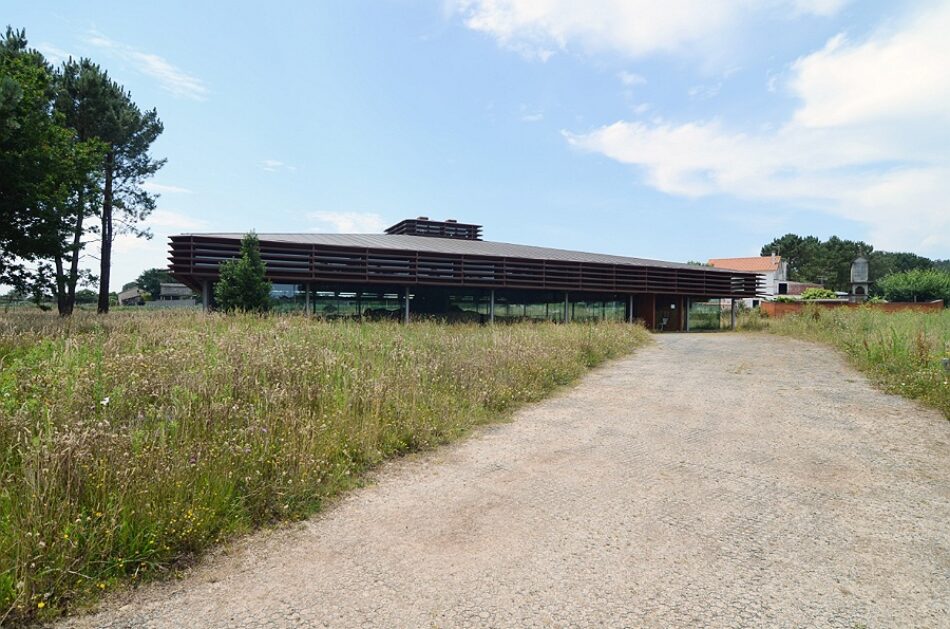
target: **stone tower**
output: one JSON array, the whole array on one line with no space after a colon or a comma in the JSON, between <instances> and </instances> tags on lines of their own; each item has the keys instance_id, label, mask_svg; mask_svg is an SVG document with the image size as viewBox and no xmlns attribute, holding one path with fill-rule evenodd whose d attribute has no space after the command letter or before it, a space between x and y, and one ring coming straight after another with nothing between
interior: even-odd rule
<instances>
[{"instance_id":1,"label":"stone tower","mask_svg":"<svg viewBox=\"0 0 950 629\"><path fill-rule=\"evenodd\" d=\"M852 263L851 267L850 298L851 302L861 302L866 301L868 297L869 279L869 265L868 261L863 255L859 255Z\"/></svg>"}]
</instances>

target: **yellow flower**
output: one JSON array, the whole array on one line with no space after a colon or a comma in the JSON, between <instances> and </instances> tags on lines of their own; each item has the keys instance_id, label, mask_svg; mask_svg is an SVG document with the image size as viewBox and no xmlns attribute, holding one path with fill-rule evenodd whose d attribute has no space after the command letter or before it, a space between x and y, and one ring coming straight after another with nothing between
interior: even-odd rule
<instances>
[{"instance_id":1,"label":"yellow flower","mask_svg":"<svg viewBox=\"0 0 950 629\"><path fill-rule=\"evenodd\" d=\"M37 604L37 608L39 609L43 609L45 606L45 602L43 601L39 601Z\"/></svg>"}]
</instances>

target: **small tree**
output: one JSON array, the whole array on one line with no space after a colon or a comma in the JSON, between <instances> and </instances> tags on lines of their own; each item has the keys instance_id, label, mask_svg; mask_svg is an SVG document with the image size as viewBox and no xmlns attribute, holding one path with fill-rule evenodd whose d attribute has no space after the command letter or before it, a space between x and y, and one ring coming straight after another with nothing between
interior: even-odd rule
<instances>
[{"instance_id":1,"label":"small tree","mask_svg":"<svg viewBox=\"0 0 950 629\"><path fill-rule=\"evenodd\" d=\"M226 312L240 311L245 312L266 312L270 307L271 283L265 278L265 265L261 259L259 241L255 233L251 232L242 239L240 257L222 263L220 269L220 279L215 288L215 296L218 306Z\"/></svg>"},{"instance_id":2,"label":"small tree","mask_svg":"<svg viewBox=\"0 0 950 629\"><path fill-rule=\"evenodd\" d=\"M157 297L161 291L161 283L169 283L174 281L167 269L159 268L151 268L142 272L134 283L141 289L146 292L150 293L153 297Z\"/></svg>"}]
</instances>

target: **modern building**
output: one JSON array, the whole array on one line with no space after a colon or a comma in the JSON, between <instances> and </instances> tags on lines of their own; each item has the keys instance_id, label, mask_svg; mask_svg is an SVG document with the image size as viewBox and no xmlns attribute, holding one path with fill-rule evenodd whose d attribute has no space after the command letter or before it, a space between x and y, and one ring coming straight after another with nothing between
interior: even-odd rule
<instances>
[{"instance_id":1,"label":"modern building","mask_svg":"<svg viewBox=\"0 0 950 629\"><path fill-rule=\"evenodd\" d=\"M603 319L625 321L642 320L650 329L677 330L719 327L719 299L753 299L761 290L758 273L619 256L486 241L481 238L482 226L449 220L435 221L421 217L402 221L380 234L259 234L261 253L278 309L302 311L327 317L390 318L407 321L415 316L479 322L529 319L559 321ZM174 278L202 295L205 307L213 307L213 284L218 280L220 263L237 256L243 233L195 233L170 237L170 271Z\"/></svg>"}]
</instances>

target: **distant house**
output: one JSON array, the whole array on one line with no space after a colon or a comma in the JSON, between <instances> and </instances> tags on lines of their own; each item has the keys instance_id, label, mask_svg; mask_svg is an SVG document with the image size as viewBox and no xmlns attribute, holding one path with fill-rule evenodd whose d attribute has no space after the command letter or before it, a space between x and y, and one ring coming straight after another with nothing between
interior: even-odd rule
<instances>
[{"instance_id":1,"label":"distant house","mask_svg":"<svg viewBox=\"0 0 950 629\"><path fill-rule=\"evenodd\" d=\"M181 300L194 299L194 295L192 290L184 284L172 282L164 282L160 284L160 290L159 295L154 298L160 301L176 301Z\"/></svg>"},{"instance_id":2,"label":"distant house","mask_svg":"<svg viewBox=\"0 0 950 629\"><path fill-rule=\"evenodd\" d=\"M146 303L146 306L150 308L182 308L195 307L197 303L194 293L189 287L183 284L174 282L164 282L160 284L160 289L158 295L153 296L152 300Z\"/></svg>"},{"instance_id":3,"label":"distant house","mask_svg":"<svg viewBox=\"0 0 950 629\"><path fill-rule=\"evenodd\" d=\"M118 294L118 304L125 306L142 306L145 302L143 293L138 286L133 285L129 288L124 290Z\"/></svg>"},{"instance_id":4,"label":"distant house","mask_svg":"<svg viewBox=\"0 0 950 629\"><path fill-rule=\"evenodd\" d=\"M794 297L800 295L808 288L821 286L813 283L790 281L788 277L787 261L783 260L780 255L774 254L768 256L710 259L708 263L713 267L741 271L749 271L761 274L765 279L761 296L766 300L771 300L778 296L787 296ZM749 307L757 307L761 299L753 298L741 300Z\"/></svg>"}]
</instances>

